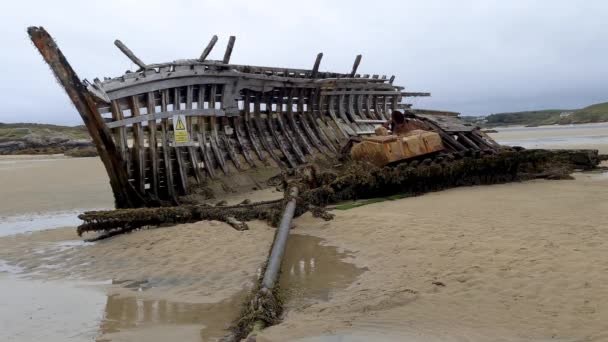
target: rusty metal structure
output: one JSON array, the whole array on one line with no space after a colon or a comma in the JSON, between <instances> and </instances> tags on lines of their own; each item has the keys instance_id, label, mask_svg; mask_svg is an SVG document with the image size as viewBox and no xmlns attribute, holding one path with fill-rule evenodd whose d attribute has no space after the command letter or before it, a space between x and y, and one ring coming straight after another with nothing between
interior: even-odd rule
<instances>
[{"instance_id":1,"label":"rusty metal structure","mask_svg":"<svg viewBox=\"0 0 608 342\"><path fill-rule=\"evenodd\" d=\"M373 135L375 125L386 122L393 110L409 109L425 128L440 134L447 151L496 149L499 145L474 127L460 120L457 113L412 109L411 105L403 102L408 97L431 95L427 93L405 92L403 87L393 85L395 76L363 75L356 73L362 57L357 55L349 73L321 72L320 65L323 54L319 53L311 69L298 69L241 65L229 63L236 38L231 35L222 60L207 60L218 39L213 37L199 58L156 64L146 64L118 39L115 44L139 69L114 78L96 79L92 82L80 80L50 35L41 27L30 27L27 32L78 110L97 148L108 174L118 208L178 204L180 196L188 194L192 186L223 176L262 166L293 168L317 158L335 158L343 145L352 137Z\"/></svg>"}]
</instances>

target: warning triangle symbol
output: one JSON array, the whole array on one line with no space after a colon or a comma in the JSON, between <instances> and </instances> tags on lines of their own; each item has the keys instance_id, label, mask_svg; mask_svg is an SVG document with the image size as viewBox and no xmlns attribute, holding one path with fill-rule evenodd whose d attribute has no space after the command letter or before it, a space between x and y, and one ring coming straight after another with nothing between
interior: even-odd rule
<instances>
[{"instance_id":1,"label":"warning triangle symbol","mask_svg":"<svg viewBox=\"0 0 608 342\"><path fill-rule=\"evenodd\" d=\"M181 119L181 118L178 117L177 123L176 126L176 130L185 130L185 127Z\"/></svg>"}]
</instances>

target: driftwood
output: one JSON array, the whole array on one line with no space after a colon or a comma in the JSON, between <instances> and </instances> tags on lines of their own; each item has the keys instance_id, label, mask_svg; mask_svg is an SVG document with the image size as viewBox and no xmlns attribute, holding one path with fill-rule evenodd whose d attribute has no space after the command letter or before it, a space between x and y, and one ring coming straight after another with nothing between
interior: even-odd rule
<instances>
[{"instance_id":1,"label":"driftwood","mask_svg":"<svg viewBox=\"0 0 608 342\"><path fill-rule=\"evenodd\" d=\"M331 215L323 210L324 206L342 201L389 196L397 194L416 195L458 186L505 183L536 178L564 179L575 169L590 170L599 164L597 150L539 150L505 149L497 152L491 150L439 155L434 159L416 160L382 168L359 162L350 162L335 170L322 170L311 165L287 172L282 175L284 187L297 186L300 190L298 205L295 211L296 217L310 210L315 216L331 220ZM86 212L78 217L85 222L77 228L79 234L92 231L111 232L118 230L124 233L143 227L184 223L206 220L218 220L230 224L237 229L244 229L243 222L255 219L265 220L273 226L277 225L286 199L228 206L188 205L169 207L124 209Z\"/></svg>"}]
</instances>

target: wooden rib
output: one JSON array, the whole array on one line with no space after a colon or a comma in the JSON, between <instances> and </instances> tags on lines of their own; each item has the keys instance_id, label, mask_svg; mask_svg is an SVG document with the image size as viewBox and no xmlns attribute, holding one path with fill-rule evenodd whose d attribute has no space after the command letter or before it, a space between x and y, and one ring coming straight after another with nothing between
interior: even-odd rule
<instances>
[{"instance_id":1,"label":"wooden rib","mask_svg":"<svg viewBox=\"0 0 608 342\"><path fill-rule=\"evenodd\" d=\"M244 115L245 117L243 121L244 126L246 134L259 160L263 162L266 165L268 165L267 159L265 154L261 149L257 134L251 127L251 121L254 120L253 116L250 109L251 102L251 97L247 90L243 90L244 96Z\"/></svg>"},{"instance_id":2,"label":"wooden rib","mask_svg":"<svg viewBox=\"0 0 608 342\"><path fill-rule=\"evenodd\" d=\"M323 53L319 53L316 58L311 74L311 78L315 78L317 76L321 60L323 56Z\"/></svg>"},{"instance_id":3,"label":"wooden rib","mask_svg":"<svg viewBox=\"0 0 608 342\"><path fill-rule=\"evenodd\" d=\"M304 114L303 122L307 122L307 118L312 124L311 126L320 138L326 148L327 148L332 152L337 153L337 151L331 140L324 131L321 127L321 120L317 121L315 113L314 106L316 103L315 90L311 88L308 98L307 110Z\"/></svg>"},{"instance_id":4,"label":"wooden rib","mask_svg":"<svg viewBox=\"0 0 608 342\"><path fill-rule=\"evenodd\" d=\"M331 140L332 144L339 147L340 145L340 138L337 132L339 129L336 125L335 129L330 123L331 122L335 124L330 116L326 115L325 104L325 95L319 95L319 91L313 89L312 91L314 95L312 103L316 103L315 99L318 98L318 107L316 113L318 115L313 115L315 114L314 109L312 114L317 124L324 128L324 132L327 132L328 136Z\"/></svg>"},{"instance_id":5,"label":"wooden rib","mask_svg":"<svg viewBox=\"0 0 608 342\"><path fill-rule=\"evenodd\" d=\"M288 151L282 139L279 135L279 131L276 127L273 117L272 110L272 95L269 95L267 99L268 100L267 105L268 116L267 117L267 123L269 127L269 130L273 139L275 143L286 159L290 167L295 168L297 165L290 153Z\"/></svg>"},{"instance_id":6,"label":"wooden rib","mask_svg":"<svg viewBox=\"0 0 608 342\"><path fill-rule=\"evenodd\" d=\"M232 141L226 132L226 127L232 128L234 134L236 129L229 124L228 118L221 118L222 127L222 131L220 135L221 140L228 155L230 159L231 159L237 170L241 171L243 168L239 159L235 151L234 145L233 145Z\"/></svg>"},{"instance_id":7,"label":"wooden rib","mask_svg":"<svg viewBox=\"0 0 608 342\"><path fill-rule=\"evenodd\" d=\"M197 152L195 146L188 146L187 151L192 167L193 173L198 183L201 184L204 179L203 175L200 170L199 165L199 160ZM189 85L186 89L186 109L191 111L193 104L193 86ZM192 141L196 141L197 135L193 134L192 123L192 117L188 116L187 115L186 120L187 130L189 137Z\"/></svg>"},{"instance_id":8,"label":"wooden rib","mask_svg":"<svg viewBox=\"0 0 608 342\"><path fill-rule=\"evenodd\" d=\"M158 170L159 166L158 159L158 145L156 136L157 128L156 124L156 120L149 120L148 123L148 145L149 157L151 162L151 166L150 164L152 178L151 179L151 188L152 192L157 199L159 196L159 179ZM154 92L148 92L146 97L147 101L147 113L149 114L154 113L156 108L155 105Z\"/></svg>"},{"instance_id":9,"label":"wooden rib","mask_svg":"<svg viewBox=\"0 0 608 342\"><path fill-rule=\"evenodd\" d=\"M384 118L382 118L377 115L372 110L373 95L367 95L365 99L365 111L366 113L368 118L380 120Z\"/></svg>"},{"instance_id":10,"label":"wooden rib","mask_svg":"<svg viewBox=\"0 0 608 342\"><path fill-rule=\"evenodd\" d=\"M135 178L137 183L137 187L141 193L141 194L145 194L145 174L144 176L145 164L143 146L144 145L143 138L143 133L142 128L140 123L138 123L133 125L133 147L135 171ZM132 116L136 117L140 115L140 112L138 98L137 96L133 96L129 98L129 103Z\"/></svg>"},{"instance_id":11,"label":"wooden rib","mask_svg":"<svg viewBox=\"0 0 608 342\"><path fill-rule=\"evenodd\" d=\"M256 165L252 158L247 145L245 141L245 137L241 131L242 123L242 117L237 117L232 120L234 130L236 137L237 142L245 159L252 167L256 167Z\"/></svg>"},{"instance_id":12,"label":"wooden rib","mask_svg":"<svg viewBox=\"0 0 608 342\"><path fill-rule=\"evenodd\" d=\"M391 112L389 112L388 97L389 96L384 95L383 98L383 108L384 116L387 117L392 117L391 114Z\"/></svg>"},{"instance_id":13,"label":"wooden rib","mask_svg":"<svg viewBox=\"0 0 608 342\"><path fill-rule=\"evenodd\" d=\"M392 103L392 108L391 108L393 111L398 110L399 102L399 96L393 96Z\"/></svg>"},{"instance_id":14,"label":"wooden rib","mask_svg":"<svg viewBox=\"0 0 608 342\"><path fill-rule=\"evenodd\" d=\"M168 119L161 119L161 140L162 146L164 167L165 179L165 184L167 191L167 196L170 201L171 199L173 203L177 204L178 202L177 198L175 194L175 187L173 177L173 169L172 165L170 149L168 137ZM167 111L167 107L169 94L167 89L163 89L161 93L161 111Z\"/></svg>"},{"instance_id":15,"label":"wooden rib","mask_svg":"<svg viewBox=\"0 0 608 342\"><path fill-rule=\"evenodd\" d=\"M465 146L461 144L455 139L444 131L434 123L429 120L422 120L438 133L441 137L443 141L447 142L454 147L454 149L458 151L463 151L468 149Z\"/></svg>"},{"instance_id":16,"label":"wooden rib","mask_svg":"<svg viewBox=\"0 0 608 342\"><path fill-rule=\"evenodd\" d=\"M341 134L344 138L349 139L349 136L343 128L338 119L335 112L334 103L334 99L335 97L330 95L329 97L329 101L327 110L337 129ZM320 103L324 103L326 101L324 101L326 96L321 94L320 99ZM322 104L320 107L323 108Z\"/></svg>"},{"instance_id":17,"label":"wooden rib","mask_svg":"<svg viewBox=\"0 0 608 342\"><path fill-rule=\"evenodd\" d=\"M210 142L211 148L222 170L226 174L228 174L228 169L226 165L222 151L220 151L219 147L217 125L217 117L210 117L210 130L211 128L210 137ZM209 100L209 108L215 108L216 85L211 85Z\"/></svg>"},{"instance_id":18,"label":"wooden rib","mask_svg":"<svg viewBox=\"0 0 608 342\"><path fill-rule=\"evenodd\" d=\"M479 136L475 134L475 131L471 131L468 135L467 133L467 137L475 143L480 149L485 150L493 149L493 147L486 142Z\"/></svg>"},{"instance_id":19,"label":"wooden rib","mask_svg":"<svg viewBox=\"0 0 608 342\"><path fill-rule=\"evenodd\" d=\"M366 95L359 94L361 95L356 95L356 97L355 101L356 107L355 111L358 116L362 119L368 119L367 115L364 113L363 106L363 100L365 96Z\"/></svg>"},{"instance_id":20,"label":"wooden rib","mask_svg":"<svg viewBox=\"0 0 608 342\"><path fill-rule=\"evenodd\" d=\"M351 126L350 124L352 120L348 116L346 112L344 104L345 100L345 95L339 95L337 101L338 99L338 112L340 116L346 125ZM330 106L332 102L332 100L336 100L336 96L332 96L330 102Z\"/></svg>"},{"instance_id":21,"label":"wooden rib","mask_svg":"<svg viewBox=\"0 0 608 342\"><path fill-rule=\"evenodd\" d=\"M130 178L130 158L128 155L127 150L128 146L125 127L120 127L113 130L115 134L115 141L118 146L123 160L125 161L127 170ZM123 113L117 100L112 100L111 104L111 108L112 118L115 121L124 119Z\"/></svg>"},{"instance_id":22,"label":"wooden rib","mask_svg":"<svg viewBox=\"0 0 608 342\"><path fill-rule=\"evenodd\" d=\"M308 138L315 147L318 150L323 153L327 153L326 152L319 140L315 135L308 123L307 118L306 119L307 114L304 110L304 90L300 88L298 92L297 110L297 114L299 119L298 121L302 126ZM298 125L297 123L294 119L294 124Z\"/></svg>"},{"instance_id":23,"label":"wooden rib","mask_svg":"<svg viewBox=\"0 0 608 342\"><path fill-rule=\"evenodd\" d=\"M295 88L292 88L288 94L287 107L287 120L293 131L303 147L303 148L307 153L312 155L313 151L311 146L306 137L303 133L299 126L298 126L294 117L293 108L293 99L296 95Z\"/></svg>"},{"instance_id":24,"label":"wooden rib","mask_svg":"<svg viewBox=\"0 0 608 342\"><path fill-rule=\"evenodd\" d=\"M182 194L188 194L187 171L187 167L182 153L183 147L174 147L173 150L174 150L178 166L179 182ZM174 92L173 103L173 110L180 110L180 89L177 87L173 88Z\"/></svg>"},{"instance_id":25,"label":"wooden rib","mask_svg":"<svg viewBox=\"0 0 608 342\"><path fill-rule=\"evenodd\" d=\"M477 144L470 139L463 133L462 132L457 134L459 138L458 140L461 140L472 149L479 150L480 148Z\"/></svg>"},{"instance_id":26,"label":"wooden rib","mask_svg":"<svg viewBox=\"0 0 608 342\"><path fill-rule=\"evenodd\" d=\"M278 135L283 137L282 141L284 142L286 140L289 145L294 153L298 162L302 163L306 163L304 155L299 145L296 140L288 129L284 122L283 118L283 109L282 111L283 103L282 99L283 95L280 90L277 100L276 118L278 123L279 127Z\"/></svg>"},{"instance_id":27,"label":"wooden rib","mask_svg":"<svg viewBox=\"0 0 608 342\"><path fill-rule=\"evenodd\" d=\"M275 153L273 148L270 143L268 139L270 137L267 130L263 128L268 126L262 122L260 106L262 100L260 95L256 94L254 101L254 110L253 117L254 125L258 132L261 144L274 161L279 165L285 165Z\"/></svg>"},{"instance_id":28,"label":"wooden rib","mask_svg":"<svg viewBox=\"0 0 608 342\"><path fill-rule=\"evenodd\" d=\"M197 136L200 148L207 173L211 178L215 178L215 168L214 164L210 155L212 153L208 145L206 123L208 119L205 117L198 117L198 131ZM198 102L198 109L204 109L205 97L205 91L206 87L203 83L199 85Z\"/></svg>"},{"instance_id":29,"label":"wooden rib","mask_svg":"<svg viewBox=\"0 0 608 342\"><path fill-rule=\"evenodd\" d=\"M383 111L381 109L379 98L379 96L373 96L374 98L373 102L374 104L374 109L380 119L385 119L387 120L391 117L387 117Z\"/></svg>"}]
</instances>

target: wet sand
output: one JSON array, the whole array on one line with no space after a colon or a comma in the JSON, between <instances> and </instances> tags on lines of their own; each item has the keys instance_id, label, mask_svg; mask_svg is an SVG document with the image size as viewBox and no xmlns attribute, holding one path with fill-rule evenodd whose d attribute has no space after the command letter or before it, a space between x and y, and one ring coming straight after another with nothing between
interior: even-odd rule
<instances>
[{"instance_id":1,"label":"wet sand","mask_svg":"<svg viewBox=\"0 0 608 342\"><path fill-rule=\"evenodd\" d=\"M597 124L575 125L561 126L560 125L532 127L528 128L520 126L502 127L495 128L499 133L490 133L489 135L500 143L521 146L528 148L541 148L554 149L558 148L579 149L598 149L600 153L608 154L608 123L599 123Z\"/></svg>"},{"instance_id":2,"label":"wet sand","mask_svg":"<svg viewBox=\"0 0 608 342\"><path fill-rule=\"evenodd\" d=\"M297 219L284 264L281 282L288 312L283 323L261 333L260 341L350 341L549 340L608 340L607 264L608 178L605 174L579 174L572 181L537 181L514 184L461 188L410 198L372 204L336 213L336 219L326 223L307 214ZM23 341L51 340L97 341L205 341L218 339L239 311L238 305L251 287L266 256L275 230L258 221L249 224L251 231L238 232L220 221L198 223L140 231L87 245L75 233L73 222L68 227L0 237L0 274L0 284L4 296L19 299L0 302L1 339ZM46 162L31 160L0 164L0 171L11 179L1 178L8 195L2 199L0 228L15 228L15 214L31 218L34 226L46 214L87 208L112 207L111 196L103 168L96 158L85 158ZM227 196L228 203L276 198L280 193L270 190ZM25 323L30 312L44 312L40 319ZM108 283L85 288L76 285L82 282ZM592 147L608 151L608 145L596 144ZM62 292L74 299L62 301Z\"/></svg>"},{"instance_id":3,"label":"wet sand","mask_svg":"<svg viewBox=\"0 0 608 342\"><path fill-rule=\"evenodd\" d=\"M340 336L350 339L374 336L374 339L397 340L414 337L422 341L448 340L495 341L608 339L608 300L608 261L605 256L608 246L608 177L584 174L571 181L535 181L523 183L454 189L417 197L373 204L336 213L335 221L323 222L306 215L296 220L296 232L323 238L327 244L350 250L353 256L347 260L367 269L348 289L335 294L329 301L289 312L286 321L263 332L264 341L281 341L315 336L317 341L338 341Z\"/></svg>"},{"instance_id":4,"label":"wet sand","mask_svg":"<svg viewBox=\"0 0 608 342\"><path fill-rule=\"evenodd\" d=\"M4 216L48 212L57 212L90 209L113 208L114 204L110 186L104 167L99 158L72 158L61 156L0 156L0 188L2 192L0 199L0 217Z\"/></svg>"}]
</instances>

